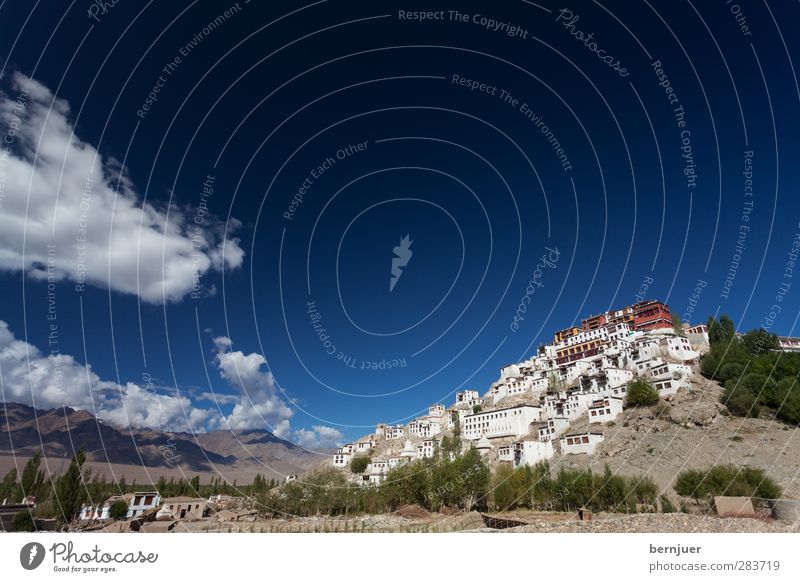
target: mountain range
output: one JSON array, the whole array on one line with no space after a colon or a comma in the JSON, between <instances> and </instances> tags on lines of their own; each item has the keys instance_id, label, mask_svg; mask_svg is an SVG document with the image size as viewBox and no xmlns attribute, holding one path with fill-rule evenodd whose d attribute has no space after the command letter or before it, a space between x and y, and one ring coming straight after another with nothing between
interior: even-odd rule
<instances>
[{"instance_id":1,"label":"mountain range","mask_svg":"<svg viewBox=\"0 0 800 582\"><path fill-rule=\"evenodd\" d=\"M99 420L89 412L66 407L42 411L20 403L1 403L0 408L0 472L6 471L15 464L19 465L38 451L42 451L44 458L58 465L53 471L58 472L79 448L83 449L89 466L96 471L135 475L143 470L149 475L193 474L222 476L231 480L238 478L241 483L249 482L258 473L281 480L288 474L300 474L320 464L330 451L309 450L283 439L266 430L220 430L201 433L168 433L155 430L117 427Z\"/></svg>"}]
</instances>

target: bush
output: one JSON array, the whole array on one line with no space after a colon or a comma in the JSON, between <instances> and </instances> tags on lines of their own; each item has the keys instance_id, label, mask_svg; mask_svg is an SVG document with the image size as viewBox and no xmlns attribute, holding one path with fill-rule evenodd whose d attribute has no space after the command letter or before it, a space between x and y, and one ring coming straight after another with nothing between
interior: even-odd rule
<instances>
[{"instance_id":1,"label":"bush","mask_svg":"<svg viewBox=\"0 0 800 582\"><path fill-rule=\"evenodd\" d=\"M126 502L122 500L118 500L111 505L109 509L109 515L112 519L119 520L126 519L128 511L128 506Z\"/></svg>"},{"instance_id":2,"label":"bush","mask_svg":"<svg viewBox=\"0 0 800 582\"><path fill-rule=\"evenodd\" d=\"M366 469L370 462L369 457L356 457L351 460L350 466L351 472L355 474L359 474L363 473Z\"/></svg>"},{"instance_id":3,"label":"bush","mask_svg":"<svg viewBox=\"0 0 800 582\"><path fill-rule=\"evenodd\" d=\"M733 415L744 417L758 417L760 413L760 405L756 396L751 392L745 388L738 386L731 390L727 388L723 396L722 401Z\"/></svg>"},{"instance_id":4,"label":"bush","mask_svg":"<svg viewBox=\"0 0 800 582\"><path fill-rule=\"evenodd\" d=\"M780 399L778 406L778 410L777 414L778 418L790 424L796 425L800 424L800 390L795 387L793 390L785 392L785 397Z\"/></svg>"},{"instance_id":5,"label":"bush","mask_svg":"<svg viewBox=\"0 0 800 582\"><path fill-rule=\"evenodd\" d=\"M660 499L661 511L663 513L673 513L677 512L677 508L675 506L666 494L662 494L659 499Z\"/></svg>"},{"instance_id":6,"label":"bush","mask_svg":"<svg viewBox=\"0 0 800 582\"><path fill-rule=\"evenodd\" d=\"M718 465L706 470L688 470L680 473L676 481L675 489L678 494L684 496L690 496L699 501L704 498L720 495L754 497L758 498L771 499L779 498L783 492L774 480L766 476L763 470L749 467L738 467L731 465Z\"/></svg>"},{"instance_id":7,"label":"bush","mask_svg":"<svg viewBox=\"0 0 800 582\"><path fill-rule=\"evenodd\" d=\"M629 407L644 406L649 406L655 404L659 401L659 394L652 384L645 380L639 379L632 382L628 385L625 404Z\"/></svg>"}]
</instances>

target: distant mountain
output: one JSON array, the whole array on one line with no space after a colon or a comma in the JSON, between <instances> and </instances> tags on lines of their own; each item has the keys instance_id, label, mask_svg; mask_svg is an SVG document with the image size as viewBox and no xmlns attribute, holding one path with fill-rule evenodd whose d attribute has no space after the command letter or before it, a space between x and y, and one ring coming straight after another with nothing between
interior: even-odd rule
<instances>
[{"instance_id":1,"label":"distant mountain","mask_svg":"<svg viewBox=\"0 0 800 582\"><path fill-rule=\"evenodd\" d=\"M194 472L227 472L235 468L238 473L261 472L269 478L282 476L289 473L302 473L324 461L324 452L306 450L265 430L229 431L215 431L194 435L186 433L165 433L159 431L116 427L99 420L87 411L66 408L43 411L19 403L0 403L0 455L13 455L17 457L29 457L40 449L47 458L66 458L82 447L89 462L157 468L181 468ZM170 455L178 461L172 464L167 461Z\"/></svg>"}]
</instances>

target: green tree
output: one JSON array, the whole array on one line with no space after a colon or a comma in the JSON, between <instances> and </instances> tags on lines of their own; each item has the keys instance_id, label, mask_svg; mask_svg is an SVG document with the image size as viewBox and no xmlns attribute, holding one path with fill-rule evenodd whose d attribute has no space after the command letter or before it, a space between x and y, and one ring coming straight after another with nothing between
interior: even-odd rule
<instances>
[{"instance_id":1,"label":"green tree","mask_svg":"<svg viewBox=\"0 0 800 582\"><path fill-rule=\"evenodd\" d=\"M118 500L111 504L109 511L109 515L112 519L119 520L125 519L127 516L129 507L127 503L123 500Z\"/></svg>"},{"instance_id":2,"label":"green tree","mask_svg":"<svg viewBox=\"0 0 800 582\"><path fill-rule=\"evenodd\" d=\"M10 503L14 503L20 500L21 496L19 490L17 482L17 468L12 468L6 475L0 484L0 503L7 499Z\"/></svg>"},{"instance_id":3,"label":"green tree","mask_svg":"<svg viewBox=\"0 0 800 582\"><path fill-rule=\"evenodd\" d=\"M777 382L773 391L766 396L767 400L766 404L776 409L778 418L789 424L796 425L800 424L800 388L795 378L785 378Z\"/></svg>"},{"instance_id":4,"label":"green tree","mask_svg":"<svg viewBox=\"0 0 800 582\"><path fill-rule=\"evenodd\" d=\"M389 471L381 488L388 507L392 511L405 504L417 504L424 507L429 507L430 499L429 493L430 489L429 484L430 475L427 467L423 462L418 460L395 468Z\"/></svg>"},{"instance_id":5,"label":"green tree","mask_svg":"<svg viewBox=\"0 0 800 582\"><path fill-rule=\"evenodd\" d=\"M659 401L659 395L657 391L649 381L642 379L637 379L630 383L627 388L625 404L627 407L648 406L655 404Z\"/></svg>"},{"instance_id":6,"label":"green tree","mask_svg":"<svg viewBox=\"0 0 800 582\"><path fill-rule=\"evenodd\" d=\"M709 341L712 346L716 344L726 344L735 338L735 327L732 321L728 315L724 314L716 321L712 316L708 320L707 325L709 329Z\"/></svg>"},{"instance_id":7,"label":"green tree","mask_svg":"<svg viewBox=\"0 0 800 582\"><path fill-rule=\"evenodd\" d=\"M493 480L492 490L494 507L498 510L507 510L513 508L515 501L515 493L511 478L513 471L512 467L508 464L501 464L496 471Z\"/></svg>"},{"instance_id":8,"label":"green tree","mask_svg":"<svg viewBox=\"0 0 800 582\"><path fill-rule=\"evenodd\" d=\"M685 336L681 319L680 315L676 313L672 313L671 317L673 329L675 333L681 336Z\"/></svg>"},{"instance_id":9,"label":"green tree","mask_svg":"<svg viewBox=\"0 0 800 582\"><path fill-rule=\"evenodd\" d=\"M748 353L752 356L757 356L768 351L780 350L780 345L779 340L777 335L770 333L762 328L748 331L742 338L743 344Z\"/></svg>"},{"instance_id":10,"label":"green tree","mask_svg":"<svg viewBox=\"0 0 800 582\"><path fill-rule=\"evenodd\" d=\"M20 481L20 485L22 497L32 496L39 497L44 479L44 474L40 471L41 459L41 452L37 451L27 462L23 470Z\"/></svg>"},{"instance_id":11,"label":"green tree","mask_svg":"<svg viewBox=\"0 0 800 582\"><path fill-rule=\"evenodd\" d=\"M474 448L470 448L466 453L454 461L459 476L463 477L464 481L460 491L461 495L461 507L469 512L476 506L483 507L487 506L487 498L491 477L490 469L480 453Z\"/></svg>"},{"instance_id":12,"label":"green tree","mask_svg":"<svg viewBox=\"0 0 800 582\"><path fill-rule=\"evenodd\" d=\"M363 474L370 462L370 458L362 456L358 456L353 458L350 464L350 468L352 473L357 474Z\"/></svg>"},{"instance_id":13,"label":"green tree","mask_svg":"<svg viewBox=\"0 0 800 582\"><path fill-rule=\"evenodd\" d=\"M81 448L75 454L67 470L58 480L56 488L56 494L57 510L62 523L67 524L71 522L77 514L85 497L85 488L82 471L82 468L85 461L85 456Z\"/></svg>"}]
</instances>

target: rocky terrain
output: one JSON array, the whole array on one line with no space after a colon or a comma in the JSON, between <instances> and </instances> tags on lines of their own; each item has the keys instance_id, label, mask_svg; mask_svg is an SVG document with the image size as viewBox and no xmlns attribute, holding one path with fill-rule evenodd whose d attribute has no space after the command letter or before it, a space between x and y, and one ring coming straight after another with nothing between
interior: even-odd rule
<instances>
[{"instance_id":1,"label":"rocky terrain","mask_svg":"<svg viewBox=\"0 0 800 582\"><path fill-rule=\"evenodd\" d=\"M730 464L760 468L784 488L784 497L800 498L800 435L797 430L779 421L766 418L750 419L730 416L719 401L723 390L717 383L703 378L696 372L689 391L680 391L661 405L647 408L627 409L612 423L603 428L605 438L593 456L571 455L554 459L551 464L557 467L561 464L572 467L590 467L601 471L606 463L615 471L630 475L648 474L663 488L669 488L678 472L692 468L706 468L716 464Z\"/></svg>"},{"instance_id":2,"label":"rocky terrain","mask_svg":"<svg viewBox=\"0 0 800 582\"><path fill-rule=\"evenodd\" d=\"M382 533L447 533L452 532L567 533L776 533L799 532L798 525L769 519L749 518L727 518L679 513L663 514L600 514L590 521L581 521L572 513L514 512L510 514L491 515L474 512L446 515L426 512L418 508L421 512L409 515L392 514L348 517L317 517L264 520L252 519L230 522L215 520L178 523L174 531L205 533L349 533L375 532Z\"/></svg>"}]
</instances>

